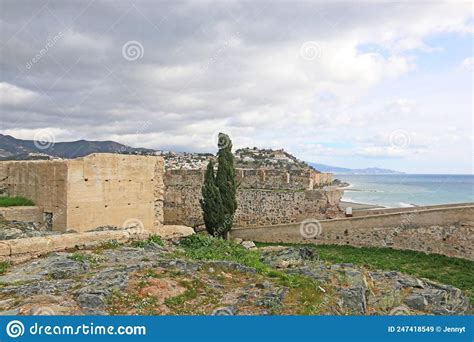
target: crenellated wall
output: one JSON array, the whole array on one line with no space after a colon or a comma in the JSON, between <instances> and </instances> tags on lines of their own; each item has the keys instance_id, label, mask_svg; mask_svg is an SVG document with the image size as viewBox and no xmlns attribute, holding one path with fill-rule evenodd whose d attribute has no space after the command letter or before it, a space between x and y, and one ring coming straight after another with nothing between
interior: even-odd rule
<instances>
[{"instance_id":1,"label":"crenellated wall","mask_svg":"<svg viewBox=\"0 0 474 342\"><path fill-rule=\"evenodd\" d=\"M311 190L321 188L332 183L333 179L332 174L328 173L319 173L313 170L292 170L288 171L284 170L260 169L236 169L236 178L240 188L251 189L264 189L301 190ZM203 179L205 170L201 169L187 170L189 169L166 169L166 186L201 186Z\"/></svg>"},{"instance_id":2,"label":"crenellated wall","mask_svg":"<svg viewBox=\"0 0 474 342\"><path fill-rule=\"evenodd\" d=\"M169 170L164 174L164 163L162 157L112 154L92 154L86 157L70 160L0 162L0 188L9 195L28 197L45 213L44 221L52 230L61 231L68 229L78 231L86 231L104 225L122 226L126 223L138 223L147 229L162 224L196 226L203 224L202 213L199 202L204 175L204 170ZM337 190L327 190L322 187L332 182L332 175L317 172L313 170L299 170L293 171L257 169L237 169L236 175L239 186L237 195L238 209L234 217L234 225L242 227L295 222L308 217L322 219L330 217L337 217L341 214L338 208L341 192Z\"/></svg>"},{"instance_id":3,"label":"crenellated wall","mask_svg":"<svg viewBox=\"0 0 474 342\"><path fill-rule=\"evenodd\" d=\"M342 193L337 190L328 190L321 188L332 182L332 174L321 174L314 171L298 171L251 169L236 169L238 188L237 196L238 208L234 217L234 225L242 227L296 222L302 219L310 217L320 219L327 218L330 211L333 216L339 214L337 209ZM204 170L166 170L164 181L165 187L164 210L164 224L182 224L195 227L203 224L201 208L199 202L204 175Z\"/></svg>"}]
</instances>

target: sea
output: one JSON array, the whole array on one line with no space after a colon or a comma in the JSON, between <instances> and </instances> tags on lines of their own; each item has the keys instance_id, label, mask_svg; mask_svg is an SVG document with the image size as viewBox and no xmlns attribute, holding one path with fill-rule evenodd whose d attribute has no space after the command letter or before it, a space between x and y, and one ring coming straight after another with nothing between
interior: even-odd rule
<instances>
[{"instance_id":1,"label":"sea","mask_svg":"<svg viewBox=\"0 0 474 342\"><path fill-rule=\"evenodd\" d=\"M474 175L459 175L407 174L385 175L353 175L337 174L333 177L350 184L350 186L344 189L343 201L368 204L378 205L390 208L457 203L474 202Z\"/></svg>"}]
</instances>

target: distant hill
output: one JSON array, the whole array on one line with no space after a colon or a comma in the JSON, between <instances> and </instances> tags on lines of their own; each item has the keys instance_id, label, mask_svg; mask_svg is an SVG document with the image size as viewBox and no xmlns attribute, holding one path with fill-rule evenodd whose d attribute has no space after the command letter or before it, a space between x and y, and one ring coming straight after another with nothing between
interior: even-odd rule
<instances>
[{"instance_id":1,"label":"distant hill","mask_svg":"<svg viewBox=\"0 0 474 342\"><path fill-rule=\"evenodd\" d=\"M381 174L379 175L399 174L403 174L403 172L388 169L376 168L353 169L331 166L323 164L316 163L312 163L308 162L308 166L309 165L322 172L328 172L338 174L347 174L374 175Z\"/></svg>"},{"instance_id":2,"label":"distant hill","mask_svg":"<svg viewBox=\"0 0 474 342\"><path fill-rule=\"evenodd\" d=\"M93 141L81 140L69 142L59 142L55 143L50 146L43 149L40 144L35 144L34 140L25 140L17 139L11 136L0 134L0 159L44 159L38 156L48 156L63 158L73 158L82 157L92 153L122 153L145 154L154 153L154 150L141 148L135 148L111 141Z\"/></svg>"},{"instance_id":3,"label":"distant hill","mask_svg":"<svg viewBox=\"0 0 474 342\"><path fill-rule=\"evenodd\" d=\"M70 159L84 156L94 153L112 153L135 154L158 154L164 156L167 166L174 168L205 168L208 160L214 156L210 154L163 152L151 149L135 148L112 141L95 141L81 140L69 142L56 142L44 148L39 144L32 140L17 139L11 136L0 134L0 160L28 160L58 158ZM339 174L403 174L394 170L375 168L353 169L338 167L315 163L308 163L300 160L282 149L277 150L267 149L259 149L255 147L235 150L236 167L248 168L288 169L288 170L312 168L322 172L327 172Z\"/></svg>"}]
</instances>

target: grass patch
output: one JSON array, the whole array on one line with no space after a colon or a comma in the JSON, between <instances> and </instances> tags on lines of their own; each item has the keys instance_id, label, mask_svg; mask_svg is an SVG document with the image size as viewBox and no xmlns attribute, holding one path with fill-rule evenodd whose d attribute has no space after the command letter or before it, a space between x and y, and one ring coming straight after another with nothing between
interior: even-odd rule
<instances>
[{"instance_id":1,"label":"grass patch","mask_svg":"<svg viewBox=\"0 0 474 342\"><path fill-rule=\"evenodd\" d=\"M22 197L0 197L0 207L22 206L33 206L34 202L29 199Z\"/></svg>"},{"instance_id":2,"label":"grass patch","mask_svg":"<svg viewBox=\"0 0 474 342\"><path fill-rule=\"evenodd\" d=\"M248 250L238 244L219 238L214 238L208 235L202 234L193 234L180 240L179 244L185 251L185 257L197 260L218 260L235 262L246 266L254 268L260 273L265 273L270 268L260 261L260 254L256 251Z\"/></svg>"},{"instance_id":3,"label":"grass patch","mask_svg":"<svg viewBox=\"0 0 474 342\"><path fill-rule=\"evenodd\" d=\"M112 249L116 249L121 246L123 245L116 240L110 240L100 244L95 250L94 252L99 254L101 253L105 250Z\"/></svg>"},{"instance_id":4,"label":"grass patch","mask_svg":"<svg viewBox=\"0 0 474 342\"><path fill-rule=\"evenodd\" d=\"M203 234L194 234L180 240L180 245L185 251L186 258L201 260L222 260L234 262L253 268L260 274L272 279L274 282L289 288L289 296L298 314L317 314L320 306L322 294L315 290L319 284L314 279L301 275L284 273L265 264L260 259L260 253L255 250L248 250L236 243L218 238L214 238Z\"/></svg>"},{"instance_id":5,"label":"grass patch","mask_svg":"<svg viewBox=\"0 0 474 342\"><path fill-rule=\"evenodd\" d=\"M146 239L147 240L134 241L130 244L134 247L143 248L150 244L151 243L155 243L158 245L163 246L164 244L160 236L156 235L151 235L151 236Z\"/></svg>"},{"instance_id":6,"label":"grass patch","mask_svg":"<svg viewBox=\"0 0 474 342\"><path fill-rule=\"evenodd\" d=\"M3 261L5 262L0 262L0 275L2 275L6 273L9 269L11 267L11 263L7 261Z\"/></svg>"},{"instance_id":7,"label":"grass patch","mask_svg":"<svg viewBox=\"0 0 474 342\"><path fill-rule=\"evenodd\" d=\"M197 298L198 294L197 288L204 286L196 279L191 281L187 281L183 280L178 283L187 289L183 294L173 297L165 299L165 305L171 308L176 308L191 300Z\"/></svg>"},{"instance_id":8,"label":"grass patch","mask_svg":"<svg viewBox=\"0 0 474 342\"><path fill-rule=\"evenodd\" d=\"M72 254L73 255L68 256L68 258L77 262L79 262L84 263L88 261L93 266L98 264L101 258L97 256L88 254L83 254L77 251Z\"/></svg>"},{"instance_id":9,"label":"grass patch","mask_svg":"<svg viewBox=\"0 0 474 342\"><path fill-rule=\"evenodd\" d=\"M156 306L157 306L155 298L151 297L141 297L135 294L123 293L117 290L113 290L111 295L107 301L110 306L109 311L110 315L120 315L129 314L130 310L134 310L135 314L144 315L156 315Z\"/></svg>"},{"instance_id":10,"label":"grass patch","mask_svg":"<svg viewBox=\"0 0 474 342\"><path fill-rule=\"evenodd\" d=\"M420 252L405 250L399 250L387 248L364 247L360 247L332 245L320 245L306 244L304 246L313 247L321 259L333 263L351 263L368 267L370 269L397 271L411 275L420 278L425 278L442 283L451 285L464 290L470 299L471 303L474 303L474 276L472 272L474 265L473 261L436 254L428 254ZM287 244L279 243L275 244L263 243L257 243L258 246L279 245L302 246L301 244Z\"/></svg>"}]
</instances>

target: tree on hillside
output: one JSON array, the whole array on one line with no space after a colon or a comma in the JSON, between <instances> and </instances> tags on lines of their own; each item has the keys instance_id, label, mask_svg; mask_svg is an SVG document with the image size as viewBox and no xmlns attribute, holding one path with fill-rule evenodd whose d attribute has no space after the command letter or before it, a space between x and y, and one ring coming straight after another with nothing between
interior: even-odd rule
<instances>
[{"instance_id":1,"label":"tree on hillside","mask_svg":"<svg viewBox=\"0 0 474 342\"><path fill-rule=\"evenodd\" d=\"M215 180L214 167L212 160L210 160L207 167L202 188L202 198L200 202L203 213L204 222L208 233L214 236L218 235L219 227L221 227L224 220L223 213L223 208L221 196Z\"/></svg>"},{"instance_id":2,"label":"tree on hillside","mask_svg":"<svg viewBox=\"0 0 474 342\"><path fill-rule=\"evenodd\" d=\"M223 133L219 133L219 139L218 144L219 150L217 154L218 168L216 175L216 184L218 187L222 198L224 222L223 223L224 235L225 237L232 227L234 214L237 208L236 193L236 188L237 190L235 175L236 174L234 162L234 156L232 153L232 142L229 136Z\"/></svg>"},{"instance_id":3,"label":"tree on hillside","mask_svg":"<svg viewBox=\"0 0 474 342\"><path fill-rule=\"evenodd\" d=\"M234 157L232 153L232 143L228 135L219 132L217 160L218 164L217 172L214 176L214 166L211 160L208 164L202 189L202 198L200 201L203 212L204 221L208 232L213 235L225 238L232 227L234 215L237 208L236 193L237 186L235 176Z\"/></svg>"}]
</instances>

